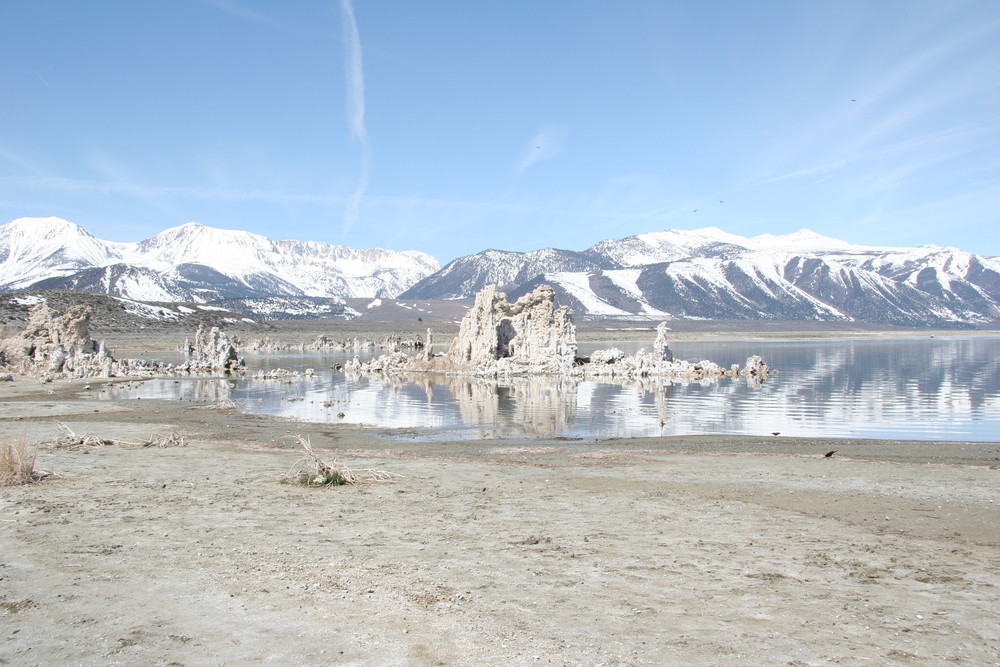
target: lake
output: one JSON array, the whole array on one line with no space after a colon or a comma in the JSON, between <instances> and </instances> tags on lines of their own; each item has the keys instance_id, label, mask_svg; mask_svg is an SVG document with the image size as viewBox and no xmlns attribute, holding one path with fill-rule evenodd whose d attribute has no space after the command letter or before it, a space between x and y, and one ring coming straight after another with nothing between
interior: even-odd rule
<instances>
[{"instance_id":1,"label":"lake","mask_svg":"<svg viewBox=\"0 0 1000 667\"><path fill-rule=\"evenodd\" d=\"M750 387L744 379L725 378L713 381L684 383L663 378L618 382L572 378L526 377L498 380L434 375L358 376L330 370L353 354L250 355L246 359L249 370L280 368L295 370L315 369L316 377L287 380L257 380L239 377L150 380L130 388L117 384L105 394L111 398L152 398L207 402L231 400L247 411L313 422L352 423L399 429L397 436L422 439L451 438L597 438L720 433L758 435L850 437L932 440L1000 441L1000 338L971 336L809 340L683 341L670 344L676 358L696 361L707 359L726 367L759 353L776 372L759 388ZM599 346L580 344L581 355ZM631 354L638 348L617 344Z\"/></svg>"}]
</instances>

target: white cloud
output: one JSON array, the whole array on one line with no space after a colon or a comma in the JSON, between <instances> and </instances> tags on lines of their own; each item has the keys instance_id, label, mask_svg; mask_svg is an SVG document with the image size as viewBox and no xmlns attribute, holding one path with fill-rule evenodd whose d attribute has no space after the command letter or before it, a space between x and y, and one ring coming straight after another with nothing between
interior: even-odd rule
<instances>
[{"instance_id":1,"label":"white cloud","mask_svg":"<svg viewBox=\"0 0 1000 667\"><path fill-rule=\"evenodd\" d=\"M556 157L563 151L567 132L564 127L556 126L548 126L539 130L525 146L516 167L516 177L520 177L527 169L538 162Z\"/></svg>"}]
</instances>

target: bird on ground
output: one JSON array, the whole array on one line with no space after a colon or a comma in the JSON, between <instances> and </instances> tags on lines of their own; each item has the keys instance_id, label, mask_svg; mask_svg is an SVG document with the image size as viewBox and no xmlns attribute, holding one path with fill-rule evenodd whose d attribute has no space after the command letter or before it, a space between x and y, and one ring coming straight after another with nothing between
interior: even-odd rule
<instances>
[{"instance_id":1,"label":"bird on ground","mask_svg":"<svg viewBox=\"0 0 1000 667\"><path fill-rule=\"evenodd\" d=\"M825 458L830 458L835 454L836 450L834 450L829 452L824 455Z\"/></svg>"}]
</instances>

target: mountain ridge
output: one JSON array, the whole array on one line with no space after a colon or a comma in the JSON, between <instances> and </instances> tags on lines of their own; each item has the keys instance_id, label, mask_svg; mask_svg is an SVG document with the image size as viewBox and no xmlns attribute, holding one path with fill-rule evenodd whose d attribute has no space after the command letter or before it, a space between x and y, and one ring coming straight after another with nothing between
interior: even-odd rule
<instances>
[{"instance_id":1,"label":"mountain ridge","mask_svg":"<svg viewBox=\"0 0 1000 667\"><path fill-rule=\"evenodd\" d=\"M981 256L952 247L927 245L916 248L854 244L804 229L786 235L739 236L714 227L691 230L659 230L617 239L605 239L582 251L546 248L522 252L490 249L455 259L443 267L431 255L415 250L356 249L317 241L273 240L258 234L187 223L134 243L100 241L80 226L60 218L20 218L0 227L0 292L21 289L74 289L145 301L256 304L254 314L280 318L282 312L352 317L345 298L384 298L443 301L470 299L486 285L495 285L514 299L545 282L555 287L558 301L585 319L658 319L864 322L908 326L977 326L1000 321L1000 258Z\"/></svg>"},{"instance_id":2,"label":"mountain ridge","mask_svg":"<svg viewBox=\"0 0 1000 667\"><path fill-rule=\"evenodd\" d=\"M208 302L222 297L237 298L252 296L312 297L324 298L394 297L424 276L440 268L439 262L427 253L376 248L360 249L313 241L275 240L245 231L217 229L193 222L168 229L154 236L134 243L101 241L73 222L52 218L20 218L0 227L0 291L30 288L75 289L143 300Z\"/></svg>"},{"instance_id":3,"label":"mountain ridge","mask_svg":"<svg viewBox=\"0 0 1000 667\"><path fill-rule=\"evenodd\" d=\"M546 250L523 253L488 251L459 258L412 286L400 298L467 299L487 284L495 284L514 299L544 282L555 287L558 301L585 317L615 319L727 319L867 322L909 326L971 326L1000 321L1000 259L977 255L950 247L927 245L918 248L856 245L805 229L785 235L766 234L747 238L712 227L693 230L666 230L604 240L581 252L549 250L563 260L561 265L539 263L533 258Z\"/></svg>"}]
</instances>

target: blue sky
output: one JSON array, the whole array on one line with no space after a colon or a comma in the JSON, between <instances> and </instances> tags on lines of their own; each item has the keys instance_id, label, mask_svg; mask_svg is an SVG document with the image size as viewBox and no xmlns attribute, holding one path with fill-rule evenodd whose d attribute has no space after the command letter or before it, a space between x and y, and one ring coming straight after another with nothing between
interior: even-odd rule
<instances>
[{"instance_id":1,"label":"blue sky","mask_svg":"<svg viewBox=\"0 0 1000 667\"><path fill-rule=\"evenodd\" d=\"M0 7L0 223L24 216L64 216L106 240L135 241L189 221L283 238L428 251L443 262L490 247L515 250L555 247L582 250L600 240L657 230L714 226L745 236L809 229L856 243L880 245L950 245L987 255L1000 255L1000 2L921 0L700 1L512 0L295 0L9 0Z\"/></svg>"}]
</instances>

